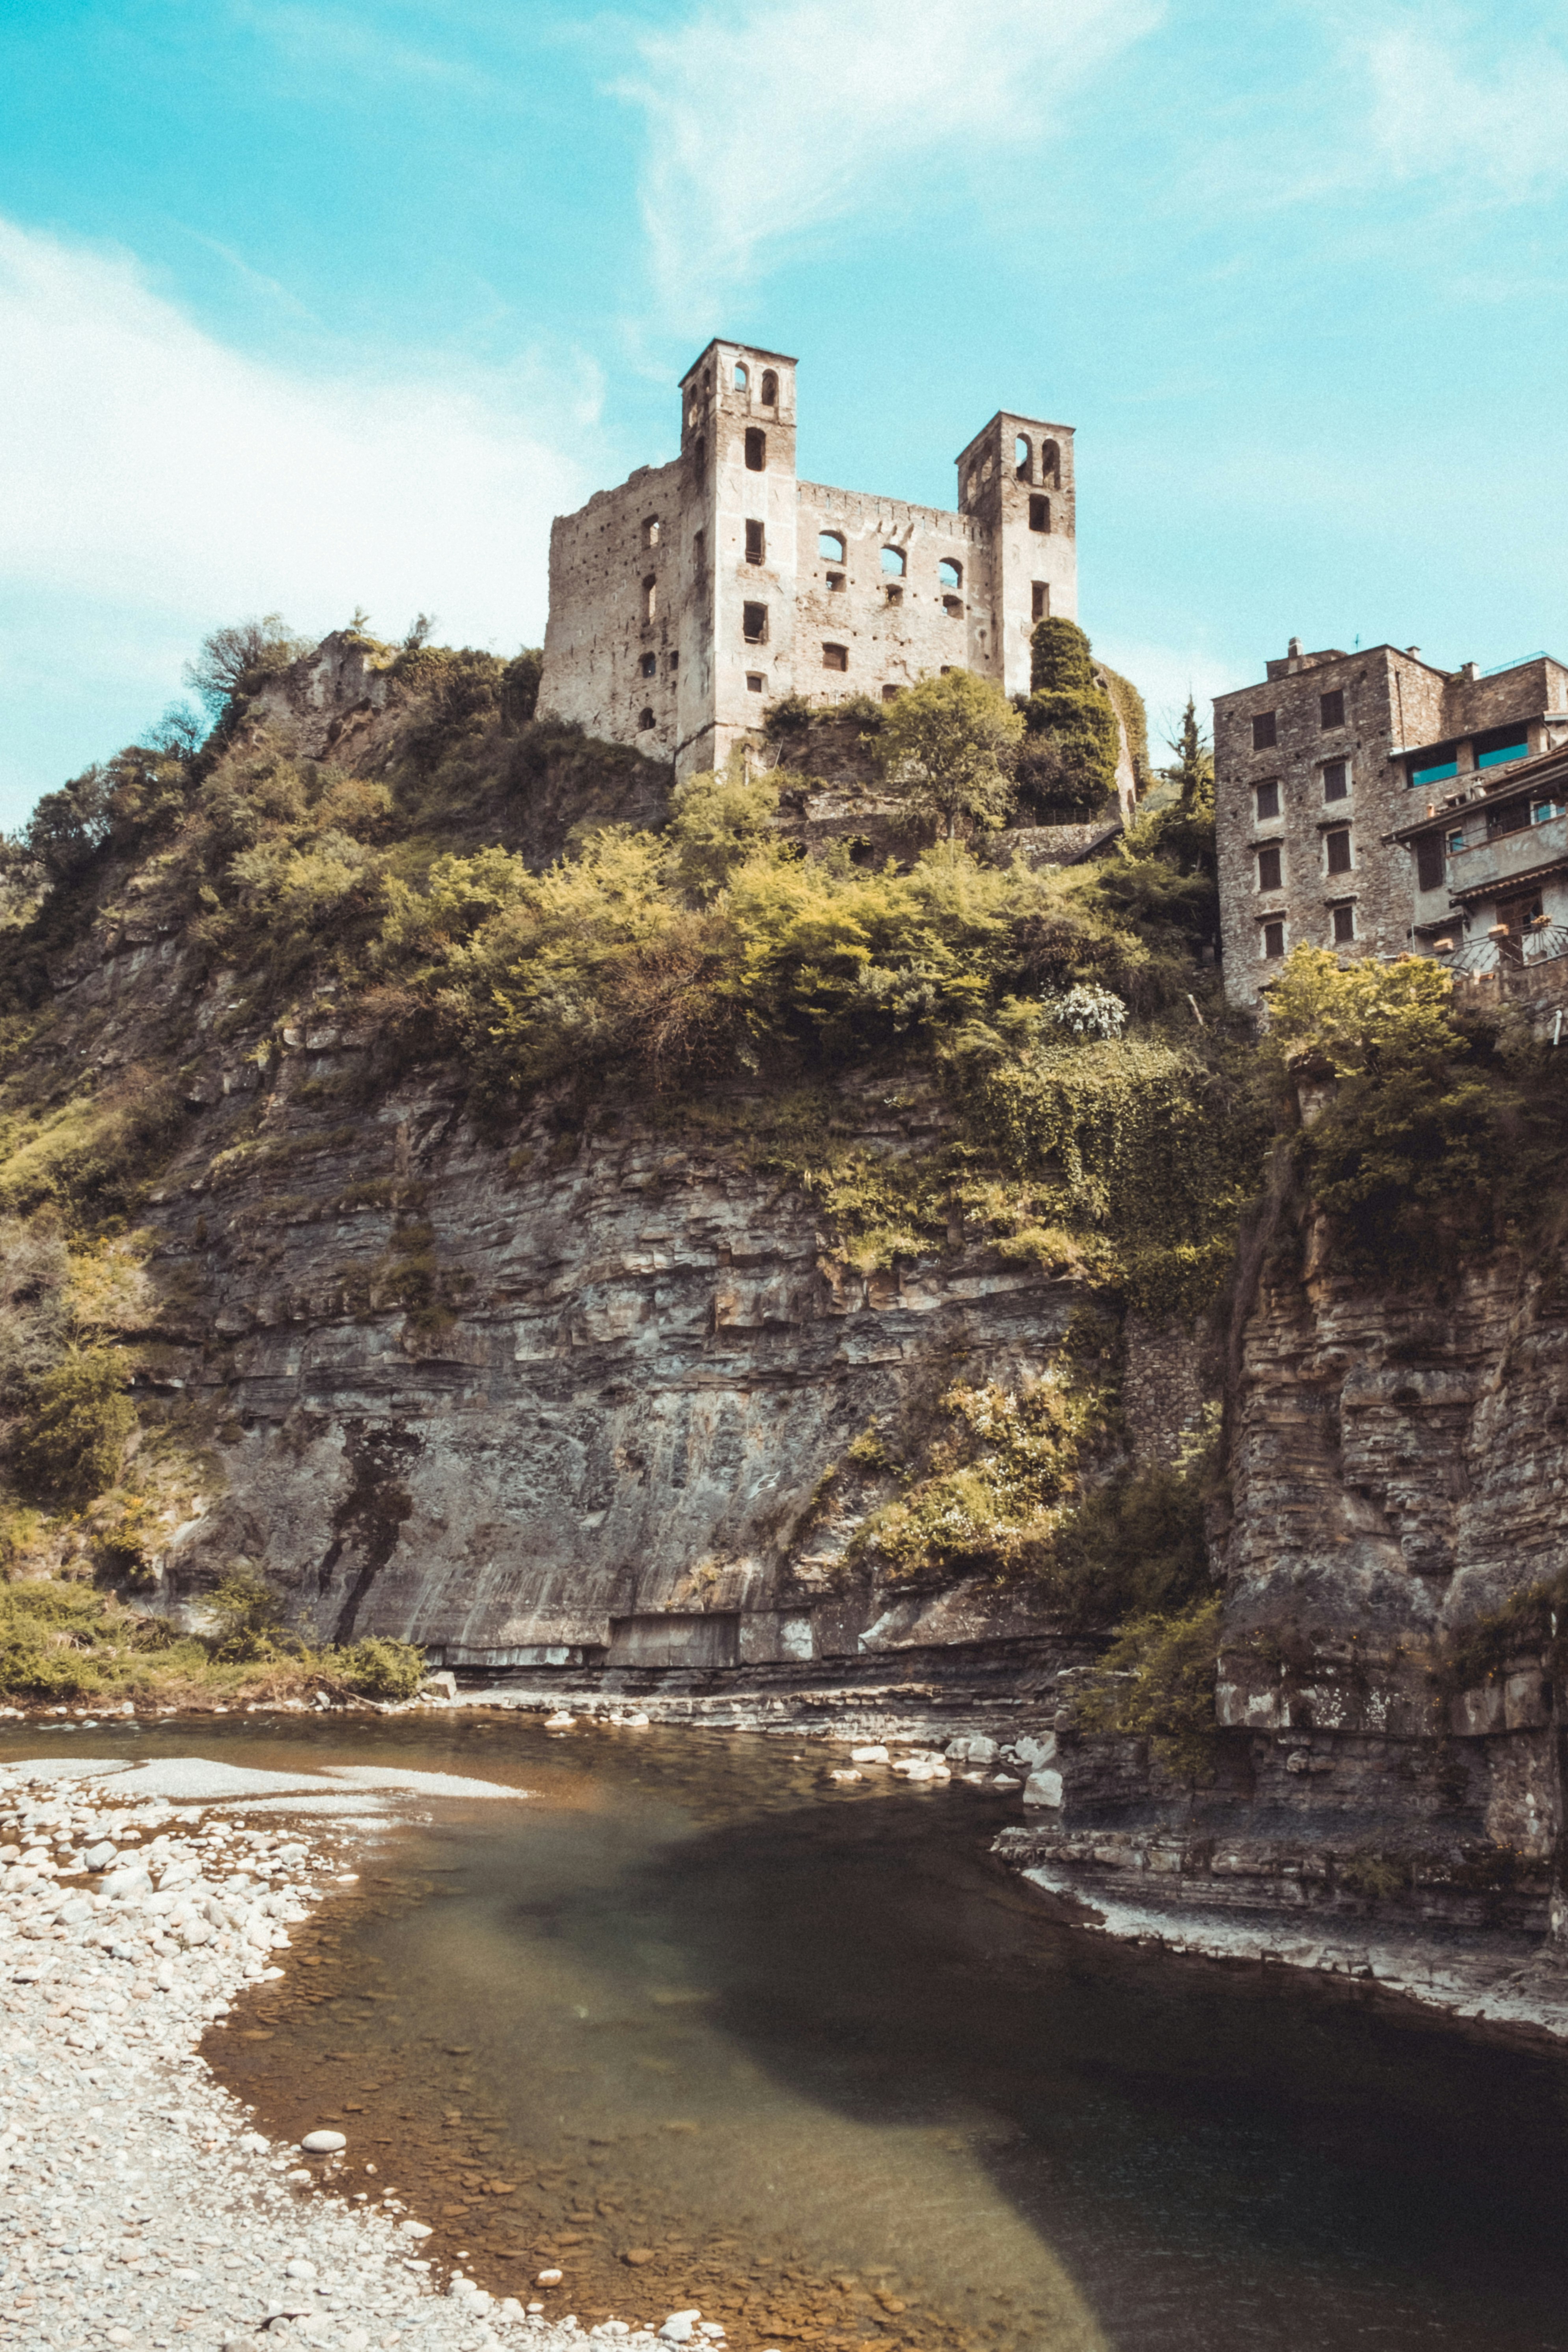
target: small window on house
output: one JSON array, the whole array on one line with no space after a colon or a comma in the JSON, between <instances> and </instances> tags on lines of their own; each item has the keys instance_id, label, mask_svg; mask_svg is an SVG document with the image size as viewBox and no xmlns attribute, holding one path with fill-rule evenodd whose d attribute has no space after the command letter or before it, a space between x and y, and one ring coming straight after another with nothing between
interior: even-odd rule
<instances>
[{"instance_id":1,"label":"small window on house","mask_svg":"<svg viewBox=\"0 0 1568 2352\"><path fill-rule=\"evenodd\" d=\"M1342 903L1331 908L1331 929L1332 944L1339 946L1353 942L1355 936L1353 904Z\"/></svg>"},{"instance_id":2,"label":"small window on house","mask_svg":"<svg viewBox=\"0 0 1568 2352\"><path fill-rule=\"evenodd\" d=\"M639 731L650 730L655 724L655 715L651 707L645 707L639 714L638 724Z\"/></svg>"},{"instance_id":3,"label":"small window on house","mask_svg":"<svg viewBox=\"0 0 1568 2352\"><path fill-rule=\"evenodd\" d=\"M1031 583L1031 618L1037 622L1049 616L1048 583L1036 581Z\"/></svg>"},{"instance_id":4,"label":"small window on house","mask_svg":"<svg viewBox=\"0 0 1568 2352\"><path fill-rule=\"evenodd\" d=\"M826 588L831 593L842 592L846 584L846 575L842 572L830 571L826 575Z\"/></svg>"},{"instance_id":5,"label":"small window on house","mask_svg":"<svg viewBox=\"0 0 1568 2352\"><path fill-rule=\"evenodd\" d=\"M744 440L744 462L747 469L761 472L766 468L766 435L760 427L751 427L746 430Z\"/></svg>"},{"instance_id":6,"label":"small window on house","mask_svg":"<svg viewBox=\"0 0 1568 2352\"><path fill-rule=\"evenodd\" d=\"M848 648L842 645L825 643L823 646L823 666L827 670L844 672L847 670L848 661Z\"/></svg>"},{"instance_id":7,"label":"small window on house","mask_svg":"<svg viewBox=\"0 0 1568 2352\"><path fill-rule=\"evenodd\" d=\"M1561 798L1550 798L1531 803L1531 823L1539 824L1563 815L1564 812L1564 803Z\"/></svg>"},{"instance_id":8,"label":"small window on house","mask_svg":"<svg viewBox=\"0 0 1568 2352\"><path fill-rule=\"evenodd\" d=\"M1519 725L1511 728L1494 730L1490 733L1475 739L1474 749L1476 768L1482 771L1527 757L1530 751L1528 726Z\"/></svg>"},{"instance_id":9,"label":"small window on house","mask_svg":"<svg viewBox=\"0 0 1568 2352\"><path fill-rule=\"evenodd\" d=\"M843 535L830 530L821 530L818 535L818 557L830 562L840 563L844 561L846 543Z\"/></svg>"},{"instance_id":10,"label":"small window on house","mask_svg":"<svg viewBox=\"0 0 1568 2352\"><path fill-rule=\"evenodd\" d=\"M1031 496L1028 504L1028 518L1030 530L1041 533L1048 533L1051 527L1049 499L1043 496Z\"/></svg>"},{"instance_id":11,"label":"small window on house","mask_svg":"<svg viewBox=\"0 0 1568 2352\"><path fill-rule=\"evenodd\" d=\"M1283 958L1285 951L1285 926L1283 921L1275 920L1261 925L1261 953L1265 960L1279 960Z\"/></svg>"},{"instance_id":12,"label":"small window on house","mask_svg":"<svg viewBox=\"0 0 1568 2352\"><path fill-rule=\"evenodd\" d=\"M1486 816L1487 831L1489 839L1524 829L1530 822L1528 805L1522 800L1515 800L1487 810Z\"/></svg>"},{"instance_id":13,"label":"small window on house","mask_svg":"<svg viewBox=\"0 0 1568 2352\"><path fill-rule=\"evenodd\" d=\"M942 559L939 563L939 585L946 589L960 590L963 584L963 568L960 562L952 559Z\"/></svg>"},{"instance_id":14,"label":"small window on house","mask_svg":"<svg viewBox=\"0 0 1568 2352\"><path fill-rule=\"evenodd\" d=\"M1255 751L1274 748L1277 740L1276 714L1271 711L1254 716L1252 722L1252 747Z\"/></svg>"},{"instance_id":15,"label":"small window on house","mask_svg":"<svg viewBox=\"0 0 1568 2352\"><path fill-rule=\"evenodd\" d=\"M1331 876L1352 871L1352 837L1349 828L1337 828L1325 835L1326 870Z\"/></svg>"},{"instance_id":16,"label":"small window on house","mask_svg":"<svg viewBox=\"0 0 1568 2352\"><path fill-rule=\"evenodd\" d=\"M963 617L963 608L962 598L951 594L943 597L942 601L945 614L950 618L959 618Z\"/></svg>"},{"instance_id":17,"label":"small window on house","mask_svg":"<svg viewBox=\"0 0 1568 2352\"><path fill-rule=\"evenodd\" d=\"M1055 488L1060 488L1060 447L1054 440L1048 439L1042 443L1039 455L1041 482Z\"/></svg>"},{"instance_id":18,"label":"small window on house","mask_svg":"<svg viewBox=\"0 0 1568 2352\"><path fill-rule=\"evenodd\" d=\"M1415 851L1418 889L1425 892L1439 888L1445 877L1445 856L1443 841L1436 835L1425 835L1415 843Z\"/></svg>"},{"instance_id":19,"label":"small window on house","mask_svg":"<svg viewBox=\"0 0 1568 2352\"><path fill-rule=\"evenodd\" d=\"M1278 818L1280 814L1280 787L1278 780L1269 780L1257 786L1257 815L1259 822Z\"/></svg>"},{"instance_id":20,"label":"small window on house","mask_svg":"<svg viewBox=\"0 0 1568 2352\"><path fill-rule=\"evenodd\" d=\"M760 400L764 406L777 406L779 393L778 378L775 372L770 370L763 373L761 381Z\"/></svg>"},{"instance_id":21,"label":"small window on house","mask_svg":"<svg viewBox=\"0 0 1568 2352\"><path fill-rule=\"evenodd\" d=\"M642 528L643 546L649 548L655 547L659 543L660 530L659 518L650 517L645 520Z\"/></svg>"},{"instance_id":22,"label":"small window on house","mask_svg":"<svg viewBox=\"0 0 1568 2352\"><path fill-rule=\"evenodd\" d=\"M903 577L907 571L907 557L903 550L886 545L881 551L881 569L885 576Z\"/></svg>"},{"instance_id":23,"label":"small window on house","mask_svg":"<svg viewBox=\"0 0 1568 2352\"><path fill-rule=\"evenodd\" d=\"M1278 845L1270 845L1260 848L1258 854L1258 887L1264 892L1281 888L1281 847Z\"/></svg>"},{"instance_id":24,"label":"small window on house","mask_svg":"<svg viewBox=\"0 0 1568 2352\"><path fill-rule=\"evenodd\" d=\"M747 602L742 606L742 619L743 637L747 643L757 644L766 642L768 609L764 604Z\"/></svg>"},{"instance_id":25,"label":"small window on house","mask_svg":"<svg viewBox=\"0 0 1568 2352\"><path fill-rule=\"evenodd\" d=\"M640 672L645 678L654 677L657 672L657 655L652 651L643 653L640 659Z\"/></svg>"},{"instance_id":26,"label":"small window on house","mask_svg":"<svg viewBox=\"0 0 1568 2352\"><path fill-rule=\"evenodd\" d=\"M747 673L746 677L746 688L749 692L761 694L764 691L765 682L763 675L757 673Z\"/></svg>"},{"instance_id":27,"label":"small window on house","mask_svg":"<svg viewBox=\"0 0 1568 2352\"><path fill-rule=\"evenodd\" d=\"M735 389L744 390L749 387L749 370L743 362L735 363L733 379Z\"/></svg>"},{"instance_id":28,"label":"small window on house","mask_svg":"<svg viewBox=\"0 0 1568 2352\"><path fill-rule=\"evenodd\" d=\"M901 583L889 582L885 589L887 601L889 605L902 604L904 591Z\"/></svg>"},{"instance_id":29,"label":"small window on house","mask_svg":"<svg viewBox=\"0 0 1568 2352\"><path fill-rule=\"evenodd\" d=\"M1347 798L1349 791L1349 778L1348 762L1342 761L1325 762L1323 770L1323 797L1325 802L1333 802Z\"/></svg>"},{"instance_id":30,"label":"small window on house","mask_svg":"<svg viewBox=\"0 0 1568 2352\"><path fill-rule=\"evenodd\" d=\"M1341 727L1345 723L1345 709L1343 689L1334 689L1321 695L1320 698L1321 728L1325 730Z\"/></svg>"},{"instance_id":31,"label":"small window on house","mask_svg":"<svg viewBox=\"0 0 1568 2352\"><path fill-rule=\"evenodd\" d=\"M1409 768L1409 785L1413 789L1454 778L1458 772L1457 749L1446 745L1422 754L1411 762Z\"/></svg>"},{"instance_id":32,"label":"small window on house","mask_svg":"<svg viewBox=\"0 0 1568 2352\"><path fill-rule=\"evenodd\" d=\"M1463 829L1451 831L1446 837L1446 847L1449 855L1462 854L1467 846L1467 838Z\"/></svg>"},{"instance_id":33,"label":"small window on house","mask_svg":"<svg viewBox=\"0 0 1568 2352\"><path fill-rule=\"evenodd\" d=\"M642 582L642 592L644 603L644 618L650 622L656 618L658 598L657 579L655 575L647 575Z\"/></svg>"},{"instance_id":34,"label":"small window on house","mask_svg":"<svg viewBox=\"0 0 1568 2352\"><path fill-rule=\"evenodd\" d=\"M881 690L881 698L884 703L889 703L897 699L902 689L900 685L894 683L883 684Z\"/></svg>"},{"instance_id":35,"label":"small window on house","mask_svg":"<svg viewBox=\"0 0 1568 2352\"><path fill-rule=\"evenodd\" d=\"M763 523L760 520L747 520L745 523L745 555L747 562L760 564L765 560L765 532Z\"/></svg>"},{"instance_id":36,"label":"small window on house","mask_svg":"<svg viewBox=\"0 0 1568 2352\"><path fill-rule=\"evenodd\" d=\"M1027 437L1021 435L1016 437L1015 447L1015 458L1016 478L1027 482L1033 479L1033 447Z\"/></svg>"}]
</instances>

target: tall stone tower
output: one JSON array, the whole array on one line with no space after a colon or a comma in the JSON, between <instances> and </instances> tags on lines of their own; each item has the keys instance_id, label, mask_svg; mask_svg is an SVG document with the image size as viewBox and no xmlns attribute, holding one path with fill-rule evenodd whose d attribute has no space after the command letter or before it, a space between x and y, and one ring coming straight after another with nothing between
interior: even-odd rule
<instances>
[{"instance_id":1,"label":"tall stone tower","mask_svg":"<svg viewBox=\"0 0 1568 2352\"><path fill-rule=\"evenodd\" d=\"M793 689L798 532L795 458L795 358L717 340L705 349L681 383L681 552L697 602L694 656L682 669L677 715L683 772L721 766L732 745L760 723L768 700Z\"/></svg>"},{"instance_id":2,"label":"tall stone tower","mask_svg":"<svg viewBox=\"0 0 1568 2352\"><path fill-rule=\"evenodd\" d=\"M1026 693L1030 687L1030 633L1039 618L1078 616L1073 428L999 411L958 458L960 510L979 523L987 547L992 627L988 661L973 663L994 677L1008 694Z\"/></svg>"}]
</instances>

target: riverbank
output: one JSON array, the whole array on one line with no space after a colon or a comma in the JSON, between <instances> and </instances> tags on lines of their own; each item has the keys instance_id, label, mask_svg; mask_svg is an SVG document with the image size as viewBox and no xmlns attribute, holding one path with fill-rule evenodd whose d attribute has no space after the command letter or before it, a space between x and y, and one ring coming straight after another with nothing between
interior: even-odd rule
<instances>
[{"instance_id":1,"label":"riverbank","mask_svg":"<svg viewBox=\"0 0 1568 2352\"><path fill-rule=\"evenodd\" d=\"M297 2343L329 2352L486 2352L508 2337L552 2352L588 2341L654 2346L653 2333L615 2321L590 2330L491 2298L456 2272L441 2276L421 2250L431 2231L391 2194L376 2164L351 2144L310 2157L255 2132L244 2107L219 2085L195 2045L248 1987L281 1978L289 1933L334 1891L352 1885L366 1841L384 1832L411 1797L512 1798L514 1790L452 1776L383 1771L276 1775L188 1761L115 1765L47 1759L0 1768L0 2215L6 2261L0 2281L0 2342L145 2352L187 2342L195 2352L249 2352Z\"/></svg>"}]
</instances>

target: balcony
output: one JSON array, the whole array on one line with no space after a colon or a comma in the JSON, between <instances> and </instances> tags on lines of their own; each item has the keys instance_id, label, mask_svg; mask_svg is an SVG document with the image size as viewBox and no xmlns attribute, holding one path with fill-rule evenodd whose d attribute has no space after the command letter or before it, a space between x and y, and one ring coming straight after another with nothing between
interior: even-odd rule
<instances>
[{"instance_id":1,"label":"balcony","mask_svg":"<svg viewBox=\"0 0 1568 2352\"><path fill-rule=\"evenodd\" d=\"M1453 897L1467 898L1490 895L1524 883L1552 868L1568 863L1568 814L1531 824L1458 851L1448 851L1447 864L1448 885Z\"/></svg>"}]
</instances>

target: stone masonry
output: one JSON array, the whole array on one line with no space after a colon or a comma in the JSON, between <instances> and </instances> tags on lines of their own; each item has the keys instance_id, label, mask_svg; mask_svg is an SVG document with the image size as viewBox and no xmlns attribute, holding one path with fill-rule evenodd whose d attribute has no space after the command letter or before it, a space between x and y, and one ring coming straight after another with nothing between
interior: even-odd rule
<instances>
[{"instance_id":1,"label":"stone masonry","mask_svg":"<svg viewBox=\"0 0 1568 2352\"><path fill-rule=\"evenodd\" d=\"M549 616L539 709L673 764L679 776L717 766L761 722L769 702L793 694L829 702L865 694L887 700L922 676L967 667L1017 694L1029 688L1031 628L1044 615L1077 616L1075 501L1072 428L999 411L958 457L959 510L951 512L800 480L795 471L796 361L746 345L713 341L681 382L680 456L662 467L642 468L552 528Z\"/></svg>"},{"instance_id":2,"label":"stone masonry","mask_svg":"<svg viewBox=\"0 0 1568 2352\"><path fill-rule=\"evenodd\" d=\"M1226 986L1232 1002L1256 1003L1280 960L1300 943L1325 946L1347 954L1398 955L1418 944L1415 870L1410 849L1389 836L1426 809L1428 798L1549 750L1568 737L1568 667L1542 654L1484 677L1473 663L1450 674L1388 644L1347 654L1336 648L1304 654L1293 639L1285 659L1267 662L1265 681L1215 699L1217 841Z\"/></svg>"}]
</instances>

